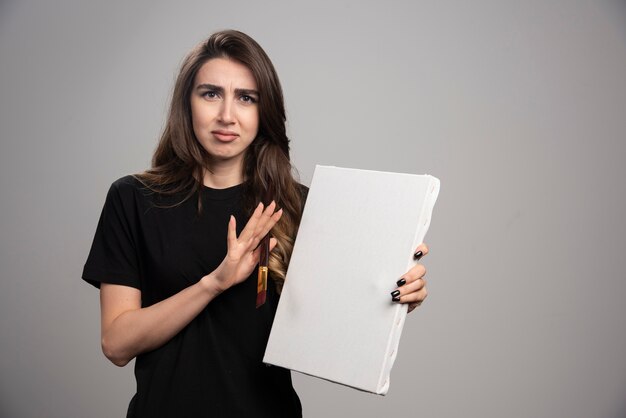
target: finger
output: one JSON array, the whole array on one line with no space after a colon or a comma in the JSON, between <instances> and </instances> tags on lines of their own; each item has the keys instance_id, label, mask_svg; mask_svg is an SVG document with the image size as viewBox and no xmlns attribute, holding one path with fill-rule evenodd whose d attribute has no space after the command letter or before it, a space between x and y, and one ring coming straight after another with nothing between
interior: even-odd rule
<instances>
[{"instance_id":1,"label":"finger","mask_svg":"<svg viewBox=\"0 0 626 418\"><path fill-rule=\"evenodd\" d=\"M257 225L257 229L255 232L255 238L258 239L257 244L268 234L280 219L283 215L283 211L284 210L280 209L275 212L261 222Z\"/></svg>"},{"instance_id":2,"label":"finger","mask_svg":"<svg viewBox=\"0 0 626 418\"><path fill-rule=\"evenodd\" d=\"M270 252L274 249L278 242L276 238L270 238Z\"/></svg>"},{"instance_id":3,"label":"finger","mask_svg":"<svg viewBox=\"0 0 626 418\"><path fill-rule=\"evenodd\" d=\"M266 237L269 230L273 225L275 223L271 222L274 211L276 204L273 200L265 209L260 217L255 229L251 244L251 248L256 249L260 244L262 240Z\"/></svg>"},{"instance_id":4,"label":"finger","mask_svg":"<svg viewBox=\"0 0 626 418\"><path fill-rule=\"evenodd\" d=\"M399 287L390 293L393 301L398 302L401 297L419 291L426 286L426 282L422 277L410 283L398 286Z\"/></svg>"},{"instance_id":5,"label":"finger","mask_svg":"<svg viewBox=\"0 0 626 418\"><path fill-rule=\"evenodd\" d=\"M401 276L401 278L395 283L399 286L406 284L412 283L426 275L426 269L424 265L420 264L417 264L411 268L408 272ZM401 281L404 279L404 282Z\"/></svg>"},{"instance_id":6,"label":"finger","mask_svg":"<svg viewBox=\"0 0 626 418\"><path fill-rule=\"evenodd\" d=\"M276 208L276 203L273 199L272 202L267 206L265 212L264 210L264 215L268 215L268 217L272 215L270 214L273 214Z\"/></svg>"},{"instance_id":7,"label":"finger","mask_svg":"<svg viewBox=\"0 0 626 418\"><path fill-rule=\"evenodd\" d=\"M413 258L416 260L420 260L423 256L427 255L429 251L428 247L425 243L421 243L415 250Z\"/></svg>"},{"instance_id":8,"label":"finger","mask_svg":"<svg viewBox=\"0 0 626 418\"><path fill-rule=\"evenodd\" d=\"M396 302L403 303L421 303L425 300L428 295L428 291L426 287L424 286L418 291L414 292L404 295L400 296L400 300Z\"/></svg>"},{"instance_id":9,"label":"finger","mask_svg":"<svg viewBox=\"0 0 626 418\"><path fill-rule=\"evenodd\" d=\"M279 221L283 214L283 210L279 209L278 211L272 214L272 215L266 222L259 231L259 236L263 237L268 234L271 230L276 224Z\"/></svg>"},{"instance_id":10,"label":"finger","mask_svg":"<svg viewBox=\"0 0 626 418\"><path fill-rule=\"evenodd\" d=\"M255 209L240 235L239 238L242 242L247 242L253 237L256 226L260 219L263 213L264 208L263 203L259 203L259 204Z\"/></svg>"},{"instance_id":11,"label":"finger","mask_svg":"<svg viewBox=\"0 0 626 418\"><path fill-rule=\"evenodd\" d=\"M260 259L260 253L261 249L258 245L251 253L253 258L252 257L252 261L253 265L257 265L259 263Z\"/></svg>"},{"instance_id":12,"label":"finger","mask_svg":"<svg viewBox=\"0 0 626 418\"><path fill-rule=\"evenodd\" d=\"M275 218L279 219L282 213L283 212L272 215L270 218L269 223L267 221L264 225L260 230L256 231L255 235L251 239L250 248L255 249L260 245L262 240L267 236L269 232L276 222Z\"/></svg>"},{"instance_id":13,"label":"finger","mask_svg":"<svg viewBox=\"0 0 626 418\"><path fill-rule=\"evenodd\" d=\"M265 209L262 214L255 228L255 234L261 234L265 230L265 226L271 219L275 212L276 204L273 200Z\"/></svg>"},{"instance_id":14,"label":"finger","mask_svg":"<svg viewBox=\"0 0 626 418\"><path fill-rule=\"evenodd\" d=\"M248 245L248 249L251 251L255 251L260 250L260 244L263 237L258 235L254 235L256 236L251 237L247 245Z\"/></svg>"},{"instance_id":15,"label":"finger","mask_svg":"<svg viewBox=\"0 0 626 418\"><path fill-rule=\"evenodd\" d=\"M236 243L237 242L236 229L236 220L234 216L230 214L230 217L228 225L227 242L228 248L232 248Z\"/></svg>"}]
</instances>

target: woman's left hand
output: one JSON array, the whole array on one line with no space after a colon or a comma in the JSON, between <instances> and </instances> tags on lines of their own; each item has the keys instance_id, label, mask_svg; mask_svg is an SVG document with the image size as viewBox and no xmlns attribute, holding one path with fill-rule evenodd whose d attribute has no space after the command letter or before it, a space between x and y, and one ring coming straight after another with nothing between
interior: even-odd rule
<instances>
[{"instance_id":1,"label":"woman's left hand","mask_svg":"<svg viewBox=\"0 0 626 418\"><path fill-rule=\"evenodd\" d=\"M408 303L408 312L410 313L424 301L428 294L424 277L427 272L423 264L417 264L402 276L397 282L397 289L391 293L392 301L400 303ZM428 253L428 248L426 244L421 244L415 251L415 259L419 260Z\"/></svg>"}]
</instances>

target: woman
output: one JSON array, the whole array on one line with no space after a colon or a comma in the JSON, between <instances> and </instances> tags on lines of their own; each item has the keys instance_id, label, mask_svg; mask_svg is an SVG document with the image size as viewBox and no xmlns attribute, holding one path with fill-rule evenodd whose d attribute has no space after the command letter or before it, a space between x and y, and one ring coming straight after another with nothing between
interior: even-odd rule
<instances>
[{"instance_id":1,"label":"woman","mask_svg":"<svg viewBox=\"0 0 626 418\"><path fill-rule=\"evenodd\" d=\"M129 406L128 417L227 417L301 417L301 406L288 370L263 365L262 359L298 227L306 191L292 177L282 91L271 60L254 40L237 30L216 33L193 49L183 62L175 87L166 127L154 155L151 169L140 175L123 177L111 185L82 278L100 288L102 344L103 352L115 365L123 366L136 357L137 392ZM414 308L426 298L423 266L418 265L398 280L398 290L391 295L394 300ZM267 302L257 309L255 305L257 286L254 270L259 260L259 242L271 231L270 271L275 285L268 288ZM418 258L429 251L424 244L415 251Z\"/></svg>"}]
</instances>

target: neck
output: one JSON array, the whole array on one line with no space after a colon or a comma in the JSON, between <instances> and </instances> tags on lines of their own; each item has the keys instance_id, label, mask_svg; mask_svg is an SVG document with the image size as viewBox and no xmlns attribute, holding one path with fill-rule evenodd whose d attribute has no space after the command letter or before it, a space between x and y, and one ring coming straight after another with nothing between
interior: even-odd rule
<instances>
[{"instance_id":1,"label":"neck","mask_svg":"<svg viewBox=\"0 0 626 418\"><path fill-rule=\"evenodd\" d=\"M222 189L238 185L243 182L243 177L242 162L238 161L217 161L210 164L210 169L204 169L203 184L208 187L216 189Z\"/></svg>"}]
</instances>

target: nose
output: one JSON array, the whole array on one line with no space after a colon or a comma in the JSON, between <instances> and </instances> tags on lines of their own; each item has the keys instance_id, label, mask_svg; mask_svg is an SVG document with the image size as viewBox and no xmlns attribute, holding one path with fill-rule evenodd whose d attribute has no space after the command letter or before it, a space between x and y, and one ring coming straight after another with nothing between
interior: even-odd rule
<instances>
[{"instance_id":1,"label":"nose","mask_svg":"<svg viewBox=\"0 0 626 418\"><path fill-rule=\"evenodd\" d=\"M220 109L219 118L220 122L226 124L230 124L234 123L234 117L235 119L234 111L234 107L231 100L222 100L222 104Z\"/></svg>"}]
</instances>

